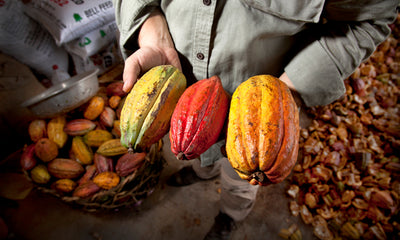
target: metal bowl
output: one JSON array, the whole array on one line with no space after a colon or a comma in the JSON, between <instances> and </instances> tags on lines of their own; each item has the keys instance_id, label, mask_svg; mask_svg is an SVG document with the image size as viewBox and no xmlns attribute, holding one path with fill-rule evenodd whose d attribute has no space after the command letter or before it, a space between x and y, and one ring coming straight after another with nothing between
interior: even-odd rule
<instances>
[{"instance_id":1,"label":"metal bowl","mask_svg":"<svg viewBox=\"0 0 400 240\"><path fill-rule=\"evenodd\" d=\"M86 102L98 92L99 86L97 75L98 69L95 69L91 71L76 75L65 81L49 88L40 94L32 98L27 100L21 104L22 107L26 107L31 110L34 115L41 118L50 118L60 114L68 112L80 106Z\"/></svg>"}]
</instances>

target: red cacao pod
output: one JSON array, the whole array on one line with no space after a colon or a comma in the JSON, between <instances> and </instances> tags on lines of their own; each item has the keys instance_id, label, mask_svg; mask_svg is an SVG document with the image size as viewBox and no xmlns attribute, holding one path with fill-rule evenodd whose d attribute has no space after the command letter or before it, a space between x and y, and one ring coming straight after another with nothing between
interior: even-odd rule
<instances>
[{"instance_id":1,"label":"red cacao pod","mask_svg":"<svg viewBox=\"0 0 400 240\"><path fill-rule=\"evenodd\" d=\"M37 162L37 159L35 155L35 143L32 143L24 148L23 152L21 155L20 162L22 169L27 170L29 170L36 166Z\"/></svg>"},{"instance_id":2,"label":"red cacao pod","mask_svg":"<svg viewBox=\"0 0 400 240\"><path fill-rule=\"evenodd\" d=\"M117 174L122 177L127 176L132 173L142 165L144 161L147 154L145 152L137 153L132 153L128 152L119 158L116 165L115 169Z\"/></svg>"},{"instance_id":3,"label":"red cacao pod","mask_svg":"<svg viewBox=\"0 0 400 240\"><path fill-rule=\"evenodd\" d=\"M93 121L86 119L74 119L68 122L67 122L64 128L64 132L71 136L75 136L84 135L94 129L95 129L96 125Z\"/></svg>"},{"instance_id":4,"label":"red cacao pod","mask_svg":"<svg viewBox=\"0 0 400 240\"><path fill-rule=\"evenodd\" d=\"M98 174L97 168L96 168L95 164L91 164L93 165L89 165L85 166L85 173L81 176L77 182L79 186L80 185L81 185L91 180L92 180L92 178Z\"/></svg>"},{"instance_id":5,"label":"red cacao pod","mask_svg":"<svg viewBox=\"0 0 400 240\"><path fill-rule=\"evenodd\" d=\"M73 196L75 197L86 198L93 195L102 189L96 184L92 181L90 180L76 187L72 195Z\"/></svg>"},{"instance_id":6,"label":"red cacao pod","mask_svg":"<svg viewBox=\"0 0 400 240\"><path fill-rule=\"evenodd\" d=\"M218 76L213 77L199 81L187 88L179 100L172 116L170 128L170 135L171 149L178 159L185 160L197 158L217 141L223 128L227 115L229 106L230 98L229 94L225 91Z\"/></svg>"},{"instance_id":7,"label":"red cacao pod","mask_svg":"<svg viewBox=\"0 0 400 240\"><path fill-rule=\"evenodd\" d=\"M94 164L99 174L100 173L108 171L114 171L113 161L112 158L101 155L102 154L95 153L94 156Z\"/></svg>"},{"instance_id":8,"label":"red cacao pod","mask_svg":"<svg viewBox=\"0 0 400 240\"><path fill-rule=\"evenodd\" d=\"M118 96L122 98L123 97L127 95L127 94L122 88L124 83L121 81L117 81L119 82L114 82L109 84L106 89L106 91L107 95L111 97L114 96Z\"/></svg>"},{"instance_id":9,"label":"red cacao pod","mask_svg":"<svg viewBox=\"0 0 400 240\"><path fill-rule=\"evenodd\" d=\"M113 123L116 118L116 114L114 110L110 107L106 106L101 114L100 113L99 119L101 124L106 127L112 127L113 125Z\"/></svg>"}]
</instances>

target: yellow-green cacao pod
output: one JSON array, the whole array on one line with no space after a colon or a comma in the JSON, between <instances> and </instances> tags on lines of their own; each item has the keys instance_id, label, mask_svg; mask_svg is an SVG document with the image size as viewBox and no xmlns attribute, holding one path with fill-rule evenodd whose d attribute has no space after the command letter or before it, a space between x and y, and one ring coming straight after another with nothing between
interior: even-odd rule
<instances>
[{"instance_id":1,"label":"yellow-green cacao pod","mask_svg":"<svg viewBox=\"0 0 400 240\"><path fill-rule=\"evenodd\" d=\"M122 109L120 118L121 140L122 145L133 150L147 150L153 144L159 141L169 130L171 117L177 103L180 97L186 88L186 78L176 67L169 65L161 65L151 69L142 76L136 83L127 97Z\"/></svg>"}]
</instances>

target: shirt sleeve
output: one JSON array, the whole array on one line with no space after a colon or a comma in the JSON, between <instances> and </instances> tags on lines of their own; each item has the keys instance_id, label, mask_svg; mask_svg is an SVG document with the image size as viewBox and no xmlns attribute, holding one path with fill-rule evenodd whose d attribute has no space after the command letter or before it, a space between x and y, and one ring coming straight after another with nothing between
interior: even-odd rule
<instances>
[{"instance_id":1,"label":"shirt sleeve","mask_svg":"<svg viewBox=\"0 0 400 240\"><path fill-rule=\"evenodd\" d=\"M121 48L121 52L124 58L125 59L131 55L134 51L138 49L137 37L138 31L143 23L149 16L151 12L159 6L159 1L155 0L113 0L115 11L116 22L119 30L119 43Z\"/></svg>"},{"instance_id":2,"label":"shirt sleeve","mask_svg":"<svg viewBox=\"0 0 400 240\"><path fill-rule=\"evenodd\" d=\"M345 92L345 88L343 80L349 76L357 67L373 53L377 46L387 38L390 33L390 29L388 25L394 21L397 15L396 9L397 5L397 0L391 0L382 1L374 0L368 1L342 0L328 1L325 7L323 16L327 22L310 29L305 37L311 40L301 48L285 68L287 74L291 80L307 106L327 105L341 97Z\"/></svg>"}]
</instances>

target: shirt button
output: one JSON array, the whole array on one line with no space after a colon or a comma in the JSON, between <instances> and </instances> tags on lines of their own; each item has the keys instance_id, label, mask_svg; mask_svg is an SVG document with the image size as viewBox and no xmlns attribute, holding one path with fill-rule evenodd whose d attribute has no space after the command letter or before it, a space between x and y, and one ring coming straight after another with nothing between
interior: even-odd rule
<instances>
[{"instance_id":1,"label":"shirt button","mask_svg":"<svg viewBox=\"0 0 400 240\"><path fill-rule=\"evenodd\" d=\"M202 53L197 53L196 56L199 60L203 60L204 58L204 54Z\"/></svg>"},{"instance_id":2,"label":"shirt button","mask_svg":"<svg viewBox=\"0 0 400 240\"><path fill-rule=\"evenodd\" d=\"M211 0L203 0L203 4L207 6L211 5Z\"/></svg>"}]
</instances>

